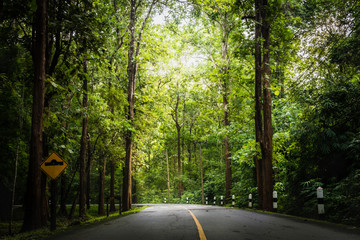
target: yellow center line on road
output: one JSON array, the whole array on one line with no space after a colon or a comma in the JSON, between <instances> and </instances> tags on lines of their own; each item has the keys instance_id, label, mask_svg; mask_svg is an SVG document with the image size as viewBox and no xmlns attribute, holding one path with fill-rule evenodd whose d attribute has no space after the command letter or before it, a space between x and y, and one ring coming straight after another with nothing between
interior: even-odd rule
<instances>
[{"instance_id":1,"label":"yellow center line on road","mask_svg":"<svg viewBox=\"0 0 360 240\"><path fill-rule=\"evenodd\" d=\"M200 240L206 240L206 237L202 227L200 223L194 214L188 209L189 214L190 213L194 220L198 229Z\"/></svg>"}]
</instances>

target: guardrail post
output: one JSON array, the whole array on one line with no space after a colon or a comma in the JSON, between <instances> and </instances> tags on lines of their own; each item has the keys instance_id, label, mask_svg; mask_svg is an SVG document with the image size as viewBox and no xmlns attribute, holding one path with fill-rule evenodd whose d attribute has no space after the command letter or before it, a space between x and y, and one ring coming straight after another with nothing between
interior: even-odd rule
<instances>
[{"instance_id":1,"label":"guardrail post","mask_svg":"<svg viewBox=\"0 0 360 240\"><path fill-rule=\"evenodd\" d=\"M223 196L221 196L221 206L223 206Z\"/></svg>"},{"instance_id":2,"label":"guardrail post","mask_svg":"<svg viewBox=\"0 0 360 240\"><path fill-rule=\"evenodd\" d=\"M189 198L187 196L186 201L187 205L189 202Z\"/></svg>"},{"instance_id":3,"label":"guardrail post","mask_svg":"<svg viewBox=\"0 0 360 240\"><path fill-rule=\"evenodd\" d=\"M319 186L317 189L317 193L318 207L318 213L320 217L323 217L325 213L324 205L324 201L323 188Z\"/></svg>"},{"instance_id":4,"label":"guardrail post","mask_svg":"<svg viewBox=\"0 0 360 240\"><path fill-rule=\"evenodd\" d=\"M166 198L164 198L164 204L166 204Z\"/></svg>"},{"instance_id":5,"label":"guardrail post","mask_svg":"<svg viewBox=\"0 0 360 240\"><path fill-rule=\"evenodd\" d=\"M252 208L252 194L250 193L248 197L249 202L248 205L249 208Z\"/></svg>"},{"instance_id":6,"label":"guardrail post","mask_svg":"<svg viewBox=\"0 0 360 240\"><path fill-rule=\"evenodd\" d=\"M276 213L278 207L277 200L278 196L277 195L277 191L273 191L273 208Z\"/></svg>"},{"instance_id":7,"label":"guardrail post","mask_svg":"<svg viewBox=\"0 0 360 240\"><path fill-rule=\"evenodd\" d=\"M214 205L216 205L216 196L214 196Z\"/></svg>"},{"instance_id":8,"label":"guardrail post","mask_svg":"<svg viewBox=\"0 0 360 240\"><path fill-rule=\"evenodd\" d=\"M206 205L208 205L208 197L206 197Z\"/></svg>"},{"instance_id":9,"label":"guardrail post","mask_svg":"<svg viewBox=\"0 0 360 240\"><path fill-rule=\"evenodd\" d=\"M235 195L232 195L232 207L235 207Z\"/></svg>"}]
</instances>

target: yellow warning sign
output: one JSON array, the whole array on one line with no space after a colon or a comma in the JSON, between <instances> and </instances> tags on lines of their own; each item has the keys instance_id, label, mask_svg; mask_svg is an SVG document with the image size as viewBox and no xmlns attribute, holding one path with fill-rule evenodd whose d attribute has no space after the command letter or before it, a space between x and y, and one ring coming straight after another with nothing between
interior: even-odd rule
<instances>
[{"instance_id":1,"label":"yellow warning sign","mask_svg":"<svg viewBox=\"0 0 360 240\"><path fill-rule=\"evenodd\" d=\"M47 175L53 179L55 179L65 170L68 165L61 157L54 152L40 165L40 167Z\"/></svg>"}]
</instances>

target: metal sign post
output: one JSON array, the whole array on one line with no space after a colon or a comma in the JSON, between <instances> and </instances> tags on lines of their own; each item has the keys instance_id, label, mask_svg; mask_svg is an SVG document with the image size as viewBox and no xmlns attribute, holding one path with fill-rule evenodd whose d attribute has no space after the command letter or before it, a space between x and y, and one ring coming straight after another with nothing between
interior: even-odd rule
<instances>
[{"instance_id":1,"label":"metal sign post","mask_svg":"<svg viewBox=\"0 0 360 240\"><path fill-rule=\"evenodd\" d=\"M57 189L57 177L61 175L68 165L59 155L54 152L40 165L41 170L45 172L51 179L52 177L51 184L51 204L50 209L51 217L50 221L51 225L50 226L50 230L52 231L56 230L56 209L57 195L56 197Z\"/></svg>"}]
</instances>

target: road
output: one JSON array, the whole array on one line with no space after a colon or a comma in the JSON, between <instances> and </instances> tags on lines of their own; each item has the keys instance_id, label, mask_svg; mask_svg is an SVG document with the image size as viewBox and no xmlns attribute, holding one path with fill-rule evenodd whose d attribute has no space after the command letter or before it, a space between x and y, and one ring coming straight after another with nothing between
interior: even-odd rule
<instances>
[{"instance_id":1,"label":"road","mask_svg":"<svg viewBox=\"0 0 360 240\"><path fill-rule=\"evenodd\" d=\"M157 205L152 205L143 211L90 227L87 227L61 234L50 239L57 240L79 240L83 239L90 240L100 239L105 240L119 239L154 240L163 240L161 239L174 240L186 239L217 240L233 239L240 240L323 240L360 240L360 234L359 230L333 224L320 223L294 218L237 209L231 209L213 206L197 205L182 205L161 204Z\"/></svg>"}]
</instances>

